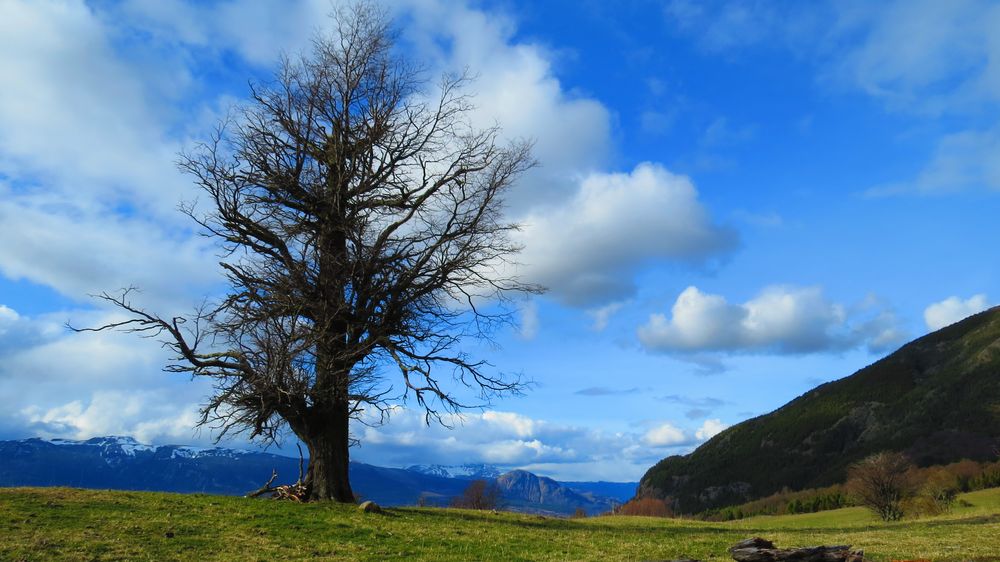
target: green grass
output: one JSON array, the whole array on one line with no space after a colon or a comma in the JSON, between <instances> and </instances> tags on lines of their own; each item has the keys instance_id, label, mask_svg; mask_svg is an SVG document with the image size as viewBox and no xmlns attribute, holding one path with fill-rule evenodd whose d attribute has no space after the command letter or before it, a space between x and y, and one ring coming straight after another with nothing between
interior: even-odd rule
<instances>
[{"instance_id":1,"label":"green grass","mask_svg":"<svg viewBox=\"0 0 1000 562\"><path fill-rule=\"evenodd\" d=\"M1000 560L1000 489L963 495L962 499L969 503L944 516L888 524L875 521L865 510L854 508L803 515L753 518L729 523L616 517L564 520L525 515L441 509L391 509L385 515L363 514L353 506L317 504L308 505L218 496L77 490L61 488L41 489L0 489L0 560L290 560L301 559L470 561L475 560L640 560L691 557L703 560L729 560L726 548L740 539L756 535L774 540L780 547L825 544L853 544L875 560L926 558L937 560Z\"/></svg>"}]
</instances>

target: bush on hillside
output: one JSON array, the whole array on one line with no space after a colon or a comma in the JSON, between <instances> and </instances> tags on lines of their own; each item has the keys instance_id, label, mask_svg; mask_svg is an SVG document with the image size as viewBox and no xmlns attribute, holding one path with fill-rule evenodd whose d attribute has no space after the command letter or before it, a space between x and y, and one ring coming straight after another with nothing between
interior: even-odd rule
<instances>
[{"instance_id":1,"label":"bush on hillside","mask_svg":"<svg viewBox=\"0 0 1000 562\"><path fill-rule=\"evenodd\" d=\"M872 455L856 463L850 468L847 486L859 504L868 508L884 521L896 521L904 517L904 504L915 496L917 488L911 463L902 453L888 451Z\"/></svg>"},{"instance_id":2,"label":"bush on hillside","mask_svg":"<svg viewBox=\"0 0 1000 562\"><path fill-rule=\"evenodd\" d=\"M926 471L919 495L921 512L930 515L936 515L950 511L960 490L958 478L944 467L934 467Z\"/></svg>"},{"instance_id":3,"label":"bush on hillside","mask_svg":"<svg viewBox=\"0 0 1000 562\"><path fill-rule=\"evenodd\" d=\"M635 516L670 517L674 515L667 502L661 499L648 498L635 498L620 506L613 512L618 515Z\"/></svg>"}]
</instances>

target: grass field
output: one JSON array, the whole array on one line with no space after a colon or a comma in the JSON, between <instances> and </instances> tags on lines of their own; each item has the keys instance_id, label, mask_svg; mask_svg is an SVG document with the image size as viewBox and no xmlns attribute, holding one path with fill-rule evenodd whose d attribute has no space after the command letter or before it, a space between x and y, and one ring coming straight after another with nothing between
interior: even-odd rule
<instances>
[{"instance_id":1,"label":"grass field","mask_svg":"<svg viewBox=\"0 0 1000 562\"><path fill-rule=\"evenodd\" d=\"M726 547L747 536L763 536L775 541L779 547L824 544L853 544L875 560L926 558L934 560L1000 560L1000 489L963 495L966 503L947 515L888 524L877 522L861 508L779 517L761 517L726 523L611 516L568 521L527 515L440 509L399 508L382 515L360 513L354 506L289 503L216 496L64 489L0 488L0 560L295 560L300 559L469 561L476 560L651 560L689 557L705 560L729 560Z\"/></svg>"}]
</instances>

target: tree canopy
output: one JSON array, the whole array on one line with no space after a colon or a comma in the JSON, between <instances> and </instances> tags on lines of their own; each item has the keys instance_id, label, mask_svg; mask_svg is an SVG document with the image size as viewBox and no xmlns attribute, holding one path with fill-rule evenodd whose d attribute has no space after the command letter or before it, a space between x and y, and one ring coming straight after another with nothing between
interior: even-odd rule
<instances>
[{"instance_id":1,"label":"tree canopy","mask_svg":"<svg viewBox=\"0 0 1000 562\"><path fill-rule=\"evenodd\" d=\"M532 163L529 142L502 143L499 128L477 129L469 123L473 102L464 89L468 77L444 75L436 87L396 50L391 20L370 4L355 4L334 12L332 33L315 37L310 52L298 57L284 57L272 82L252 86L249 101L236 109L210 140L182 156L181 165L194 179L206 200L181 207L224 252L220 265L228 282L228 293L184 317L162 317L135 304L130 290L101 296L129 313L129 319L93 329L121 329L163 339L177 357L166 369L212 379L215 391L202 410L201 422L217 428L221 434L246 431L251 438L271 442L289 428L310 450L305 482L310 499L354 500L348 477L350 423L367 409L385 413L387 405L404 399L416 402L430 421L467 405L455 390L471 387L481 400L522 389L522 380L496 372L485 362L462 351L461 344L466 338L487 337L497 325L510 320L509 298L540 289L511 275L511 261L520 249L508 236L518 226L503 219L503 195Z\"/></svg>"}]
</instances>

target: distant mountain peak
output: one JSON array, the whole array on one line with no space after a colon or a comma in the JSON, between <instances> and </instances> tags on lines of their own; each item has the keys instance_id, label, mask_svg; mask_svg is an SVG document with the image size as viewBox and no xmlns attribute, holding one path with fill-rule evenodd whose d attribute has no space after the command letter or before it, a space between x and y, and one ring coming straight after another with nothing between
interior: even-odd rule
<instances>
[{"instance_id":1,"label":"distant mountain peak","mask_svg":"<svg viewBox=\"0 0 1000 562\"><path fill-rule=\"evenodd\" d=\"M503 473L502 469L496 465L480 463L466 463L468 464L453 465L431 464L411 465L405 469L422 474L447 478L470 479L486 479L490 480L495 479Z\"/></svg>"},{"instance_id":2,"label":"distant mountain peak","mask_svg":"<svg viewBox=\"0 0 1000 562\"><path fill-rule=\"evenodd\" d=\"M23 441L39 441L58 446L81 446L100 447L102 451L102 456L111 457L122 454L132 457L142 453L156 454L162 452L168 452L172 458L195 458L205 456L215 456L232 457L240 455L252 454L253 451L220 447L205 447L174 445L154 445L143 443L130 436L101 436L80 440L61 438L34 438Z\"/></svg>"}]
</instances>

